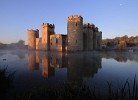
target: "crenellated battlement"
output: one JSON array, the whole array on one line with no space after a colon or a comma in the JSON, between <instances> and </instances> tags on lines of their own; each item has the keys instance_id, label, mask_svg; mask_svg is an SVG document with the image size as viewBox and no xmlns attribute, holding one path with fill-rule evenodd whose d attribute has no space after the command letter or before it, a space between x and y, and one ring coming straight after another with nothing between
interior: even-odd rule
<instances>
[{"instance_id":1,"label":"crenellated battlement","mask_svg":"<svg viewBox=\"0 0 138 100\"><path fill-rule=\"evenodd\" d=\"M79 15L70 15L72 16L68 16L68 21L73 20L77 20L80 21L78 20L82 21L83 19L83 17Z\"/></svg>"},{"instance_id":2,"label":"crenellated battlement","mask_svg":"<svg viewBox=\"0 0 138 100\"><path fill-rule=\"evenodd\" d=\"M31 34L33 35L34 34L37 39L39 36L39 30L37 29L35 30L31 29L29 30L28 28L27 32L28 30L28 34L32 35Z\"/></svg>"},{"instance_id":3,"label":"crenellated battlement","mask_svg":"<svg viewBox=\"0 0 138 100\"><path fill-rule=\"evenodd\" d=\"M27 29L28 32L39 32L39 30L37 28L36 30L32 29Z\"/></svg>"},{"instance_id":4,"label":"crenellated battlement","mask_svg":"<svg viewBox=\"0 0 138 100\"><path fill-rule=\"evenodd\" d=\"M51 28L55 28L55 25L54 24L44 23L41 25L44 26Z\"/></svg>"},{"instance_id":5,"label":"crenellated battlement","mask_svg":"<svg viewBox=\"0 0 138 100\"><path fill-rule=\"evenodd\" d=\"M92 23L83 23L83 28L94 28L96 26Z\"/></svg>"},{"instance_id":6,"label":"crenellated battlement","mask_svg":"<svg viewBox=\"0 0 138 100\"><path fill-rule=\"evenodd\" d=\"M98 27L95 27L94 29L97 33L99 31Z\"/></svg>"},{"instance_id":7,"label":"crenellated battlement","mask_svg":"<svg viewBox=\"0 0 138 100\"><path fill-rule=\"evenodd\" d=\"M93 50L100 49L102 37L102 32L98 30L98 26L97 28L93 23L83 23L83 17L79 15L70 15L72 16L68 16L67 21L67 35L57 34L55 32L55 26L54 24L46 23L42 23L41 28L42 37L40 39L39 36L39 30L37 29L27 29L28 37L28 49L31 50L47 50L66 51L83 51L88 51Z\"/></svg>"}]
</instances>

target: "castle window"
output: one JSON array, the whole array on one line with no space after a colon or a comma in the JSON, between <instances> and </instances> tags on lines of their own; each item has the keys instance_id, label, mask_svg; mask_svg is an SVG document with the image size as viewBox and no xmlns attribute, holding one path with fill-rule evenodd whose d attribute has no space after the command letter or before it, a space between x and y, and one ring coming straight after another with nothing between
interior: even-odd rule
<instances>
[{"instance_id":1,"label":"castle window","mask_svg":"<svg viewBox=\"0 0 138 100\"><path fill-rule=\"evenodd\" d=\"M56 37L56 44L58 44L58 39Z\"/></svg>"},{"instance_id":2,"label":"castle window","mask_svg":"<svg viewBox=\"0 0 138 100\"><path fill-rule=\"evenodd\" d=\"M76 43L77 45L77 41L76 39Z\"/></svg>"},{"instance_id":3,"label":"castle window","mask_svg":"<svg viewBox=\"0 0 138 100\"><path fill-rule=\"evenodd\" d=\"M52 43L51 44L52 46Z\"/></svg>"},{"instance_id":4,"label":"castle window","mask_svg":"<svg viewBox=\"0 0 138 100\"><path fill-rule=\"evenodd\" d=\"M77 22L76 25L77 27Z\"/></svg>"}]
</instances>

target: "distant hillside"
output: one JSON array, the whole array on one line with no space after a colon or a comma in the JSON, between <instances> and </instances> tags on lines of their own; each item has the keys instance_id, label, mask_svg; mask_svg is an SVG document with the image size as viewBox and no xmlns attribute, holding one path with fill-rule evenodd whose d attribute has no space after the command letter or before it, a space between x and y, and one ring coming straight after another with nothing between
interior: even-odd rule
<instances>
[{"instance_id":1,"label":"distant hillside","mask_svg":"<svg viewBox=\"0 0 138 100\"><path fill-rule=\"evenodd\" d=\"M27 45L25 45L25 41L21 40L20 39L17 43L5 44L0 42L0 49L27 49Z\"/></svg>"},{"instance_id":2,"label":"distant hillside","mask_svg":"<svg viewBox=\"0 0 138 100\"><path fill-rule=\"evenodd\" d=\"M0 48L5 48L7 45L0 42Z\"/></svg>"}]
</instances>

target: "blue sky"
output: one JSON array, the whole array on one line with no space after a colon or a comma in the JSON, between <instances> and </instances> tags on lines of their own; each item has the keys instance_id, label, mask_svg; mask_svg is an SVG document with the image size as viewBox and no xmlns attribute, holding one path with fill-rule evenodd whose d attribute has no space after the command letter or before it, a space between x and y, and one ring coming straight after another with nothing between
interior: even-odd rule
<instances>
[{"instance_id":1,"label":"blue sky","mask_svg":"<svg viewBox=\"0 0 138 100\"><path fill-rule=\"evenodd\" d=\"M46 23L54 23L56 28L55 27L55 32L58 33L66 34L67 32L67 17L70 15L80 15L84 18L83 22L89 22L94 23L98 28L99 26L99 30L103 32L103 38L113 38L119 36L127 35L130 36L134 36L138 35L138 0L0 0L0 42L7 43L16 42L20 39L27 41L27 29L39 29L40 31L40 37L41 35L41 25L43 22Z\"/></svg>"}]
</instances>

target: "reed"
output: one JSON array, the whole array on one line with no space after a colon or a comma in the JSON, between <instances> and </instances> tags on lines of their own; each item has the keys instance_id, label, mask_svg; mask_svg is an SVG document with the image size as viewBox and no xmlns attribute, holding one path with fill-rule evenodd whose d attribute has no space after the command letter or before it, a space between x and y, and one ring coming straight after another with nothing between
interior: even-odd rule
<instances>
[{"instance_id":1,"label":"reed","mask_svg":"<svg viewBox=\"0 0 138 100\"><path fill-rule=\"evenodd\" d=\"M107 91L107 95L102 95L102 92L101 94L100 89L98 89L95 87L92 89L86 86L81 84L82 85L77 85L73 86L69 84L65 84L61 86L57 87L49 87L51 88L46 87L37 89L20 95L16 96L15 95L13 100L138 100L138 88L136 80L136 76L135 76L132 84L134 85L130 86L131 81L130 83L127 79L126 81L122 86L115 89L113 89L113 87L112 83L108 82L107 83L107 90L104 91Z\"/></svg>"},{"instance_id":2,"label":"reed","mask_svg":"<svg viewBox=\"0 0 138 100\"><path fill-rule=\"evenodd\" d=\"M0 66L0 97L1 99L4 98L5 95L11 86L14 76L14 73L16 72L10 73L7 72L7 67L9 66L4 66L4 68L1 68Z\"/></svg>"}]
</instances>

